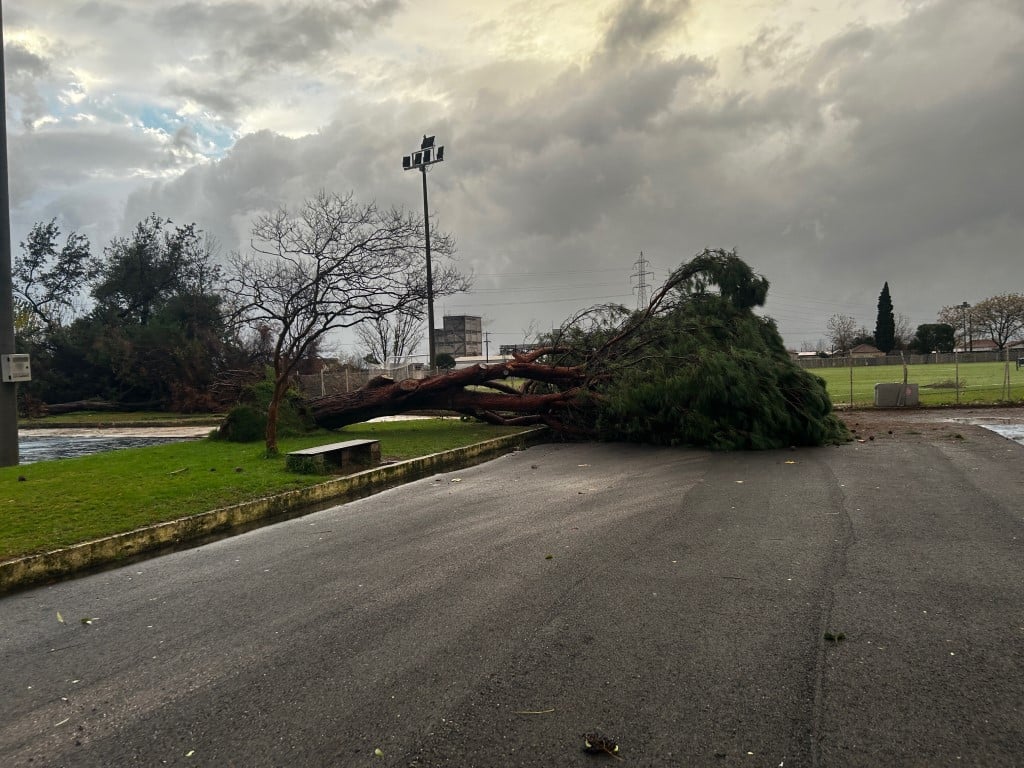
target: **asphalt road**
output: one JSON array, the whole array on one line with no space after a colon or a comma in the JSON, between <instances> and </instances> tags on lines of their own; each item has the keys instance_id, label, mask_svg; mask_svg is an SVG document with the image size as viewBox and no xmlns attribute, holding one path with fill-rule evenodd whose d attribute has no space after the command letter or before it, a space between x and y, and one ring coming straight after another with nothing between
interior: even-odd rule
<instances>
[{"instance_id":1,"label":"asphalt road","mask_svg":"<svg viewBox=\"0 0 1024 768\"><path fill-rule=\"evenodd\" d=\"M0 599L0 762L5 766L584 766L1024 766L1024 447L971 426L953 431L888 435L838 448L728 455L622 446L545 446L196 549ZM582 753L582 734L593 730L617 740L622 760Z\"/></svg>"}]
</instances>

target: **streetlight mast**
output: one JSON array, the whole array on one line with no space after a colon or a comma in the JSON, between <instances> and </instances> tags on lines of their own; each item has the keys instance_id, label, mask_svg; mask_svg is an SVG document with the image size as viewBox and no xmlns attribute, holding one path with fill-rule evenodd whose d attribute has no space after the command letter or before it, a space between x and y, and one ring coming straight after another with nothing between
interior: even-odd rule
<instances>
[{"instance_id":1,"label":"streetlight mast","mask_svg":"<svg viewBox=\"0 0 1024 768\"><path fill-rule=\"evenodd\" d=\"M428 327L428 345L429 365L432 370L436 365L435 332L433 297L433 287L430 240L428 198L426 176L428 166L444 160L444 146L435 146L435 137L423 135L421 149L403 157L403 170L410 170L417 169L421 171L423 196L425 249L426 260Z\"/></svg>"},{"instance_id":2,"label":"streetlight mast","mask_svg":"<svg viewBox=\"0 0 1024 768\"><path fill-rule=\"evenodd\" d=\"M6 117L6 84L3 60L2 6L0 6L0 118L4 118L0 125L0 354L5 360L4 369L9 368L14 351L14 314L12 270ZM0 384L0 466L16 466L19 462L18 427L17 422L17 385L14 377L5 375Z\"/></svg>"}]
</instances>

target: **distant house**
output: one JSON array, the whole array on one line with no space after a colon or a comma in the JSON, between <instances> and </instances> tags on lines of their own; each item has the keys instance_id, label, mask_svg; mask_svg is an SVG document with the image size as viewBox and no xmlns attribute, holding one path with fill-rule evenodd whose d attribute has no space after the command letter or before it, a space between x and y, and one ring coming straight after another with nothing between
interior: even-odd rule
<instances>
[{"instance_id":1,"label":"distant house","mask_svg":"<svg viewBox=\"0 0 1024 768\"><path fill-rule=\"evenodd\" d=\"M975 338L970 343L969 347L970 351L979 352L988 352L999 351L999 348L996 342L990 339L979 339Z\"/></svg>"},{"instance_id":2,"label":"distant house","mask_svg":"<svg viewBox=\"0 0 1024 768\"><path fill-rule=\"evenodd\" d=\"M884 357L886 354L874 346L869 344L860 344L849 350L849 356L853 358L869 358Z\"/></svg>"}]
</instances>

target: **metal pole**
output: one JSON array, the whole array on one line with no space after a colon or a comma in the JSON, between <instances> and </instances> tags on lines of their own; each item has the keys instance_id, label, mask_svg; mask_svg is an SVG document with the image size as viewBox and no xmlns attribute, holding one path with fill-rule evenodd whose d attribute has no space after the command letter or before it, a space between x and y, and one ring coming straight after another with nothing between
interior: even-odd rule
<instances>
[{"instance_id":1,"label":"metal pole","mask_svg":"<svg viewBox=\"0 0 1024 768\"><path fill-rule=\"evenodd\" d=\"M960 392L959 369L958 353L954 350L955 379L956 404L960 405Z\"/></svg>"},{"instance_id":2,"label":"metal pole","mask_svg":"<svg viewBox=\"0 0 1024 768\"><path fill-rule=\"evenodd\" d=\"M428 348L429 360L428 365L430 370L434 370L436 363L436 358L434 322L433 289L430 238L428 198L426 176L426 163L420 167L422 175L424 218L425 250L426 258L428 324Z\"/></svg>"},{"instance_id":3,"label":"metal pole","mask_svg":"<svg viewBox=\"0 0 1024 768\"><path fill-rule=\"evenodd\" d=\"M854 392L853 369L853 365L852 350L848 353L849 361L849 373L850 398L850 403L851 409L854 405Z\"/></svg>"},{"instance_id":4,"label":"metal pole","mask_svg":"<svg viewBox=\"0 0 1024 768\"><path fill-rule=\"evenodd\" d=\"M11 245L6 118L6 83L3 62L2 6L0 6L0 115L3 119L0 125L0 354L11 354L15 353L14 338L14 316ZM0 466L16 466L19 462L17 411L17 385L13 382L0 382Z\"/></svg>"}]
</instances>

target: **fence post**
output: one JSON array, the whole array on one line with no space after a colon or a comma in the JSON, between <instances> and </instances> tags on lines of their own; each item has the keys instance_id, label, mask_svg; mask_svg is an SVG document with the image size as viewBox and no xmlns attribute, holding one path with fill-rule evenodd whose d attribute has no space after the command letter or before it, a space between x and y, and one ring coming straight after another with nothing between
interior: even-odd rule
<instances>
[{"instance_id":1,"label":"fence post","mask_svg":"<svg viewBox=\"0 0 1024 768\"><path fill-rule=\"evenodd\" d=\"M955 378L955 382L956 404L959 405L960 403L960 394L959 371L959 366L958 353L954 350Z\"/></svg>"},{"instance_id":2,"label":"fence post","mask_svg":"<svg viewBox=\"0 0 1024 768\"><path fill-rule=\"evenodd\" d=\"M850 408L854 407L854 397L853 374L853 364L852 351L848 353L849 363L849 372L850 400Z\"/></svg>"}]
</instances>

